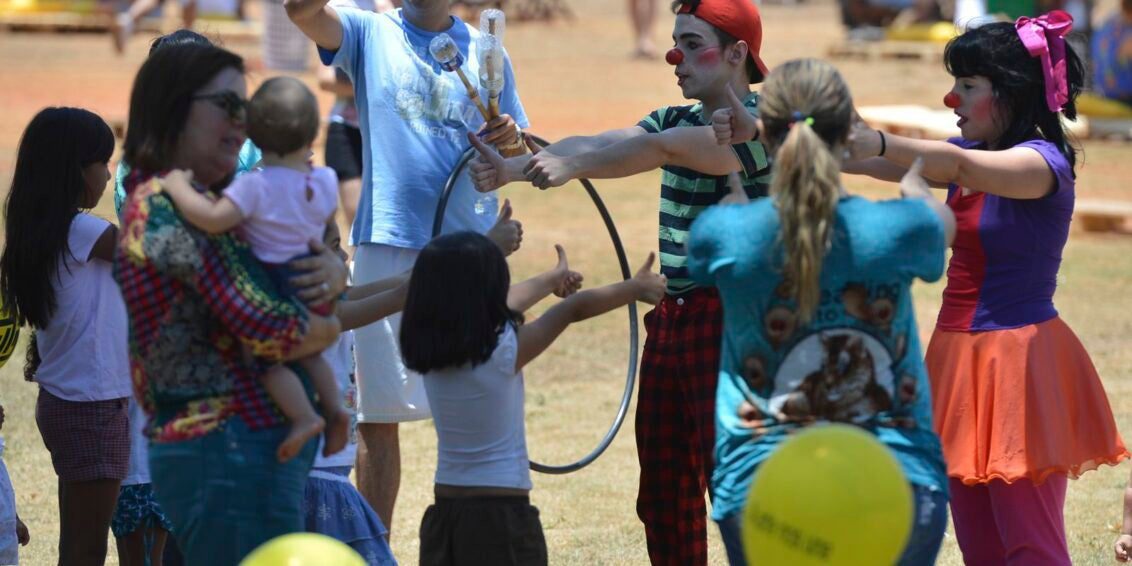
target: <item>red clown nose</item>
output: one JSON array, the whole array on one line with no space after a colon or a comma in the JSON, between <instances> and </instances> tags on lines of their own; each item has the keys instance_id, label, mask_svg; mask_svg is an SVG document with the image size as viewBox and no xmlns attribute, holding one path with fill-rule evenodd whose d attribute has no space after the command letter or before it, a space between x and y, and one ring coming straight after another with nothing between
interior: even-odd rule
<instances>
[{"instance_id":1,"label":"red clown nose","mask_svg":"<svg viewBox=\"0 0 1132 566\"><path fill-rule=\"evenodd\" d=\"M959 107L961 103L959 96L955 92L950 92L943 98L943 102L946 107L954 109Z\"/></svg>"},{"instance_id":2,"label":"red clown nose","mask_svg":"<svg viewBox=\"0 0 1132 566\"><path fill-rule=\"evenodd\" d=\"M684 60L684 53L677 48L672 48L666 53L665 57L665 61L669 64L675 66L679 64Z\"/></svg>"}]
</instances>

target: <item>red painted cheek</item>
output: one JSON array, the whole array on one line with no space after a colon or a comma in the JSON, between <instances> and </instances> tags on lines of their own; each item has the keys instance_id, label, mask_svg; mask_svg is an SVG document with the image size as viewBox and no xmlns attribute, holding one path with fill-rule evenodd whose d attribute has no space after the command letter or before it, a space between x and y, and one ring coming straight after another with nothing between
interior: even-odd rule
<instances>
[{"instance_id":1,"label":"red painted cheek","mask_svg":"<svg viewBox=\"0 0 1132 566\"><path fill-rule=\"evenodd\" d=\"M703 49L696 59L697 65L708 67L713 67L719 64L721 60L721 50L715 47Z\"/></svg>"},{"instance_id":2,"label":"red painted cheek","mask_svg":"<svg viewBox=\"0 0 1132 566\"><path fill-rule=\"evenodd\" d=\"M970 119L982 122L990 123L993 118L995 109L994 106L994 100L992 96L987 96L974 102L972 106Z\"/></svg>"},{"instance_id":3,"label":"red painted cheek","mask_svg":"<svg viewBox=\"0 0 1132 566\"><path fill-rule=\"evenodd\" d=\"M954 92L950 92L943 98L943 102L946 107L954 109L959 107L961 105L961 101L958 95Z\"/></svg>"}]
</instances>

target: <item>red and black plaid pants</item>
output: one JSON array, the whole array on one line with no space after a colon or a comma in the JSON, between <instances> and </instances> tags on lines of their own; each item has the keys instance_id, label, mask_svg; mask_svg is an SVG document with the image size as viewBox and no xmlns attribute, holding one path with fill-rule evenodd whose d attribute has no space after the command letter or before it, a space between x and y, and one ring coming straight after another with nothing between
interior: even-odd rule
<instances>
[{"instance_id":1,"label":"red and black plaid pants","mask_svg":"<svg viewBox=\"0 0 1132 566\"><path fill-rule=\"evenodd\" d=\"M668 296L644 318L647 336L642 358L636 422L636 438L641 471L637 507L638 516L644 524L649 555L653 565L665 564L691 566L707 564L707 511L704 495L709 483L714 460L714 411L722 332L722 308L716 289L698 289L678 297Z\"/></svg>"}]
</instances>

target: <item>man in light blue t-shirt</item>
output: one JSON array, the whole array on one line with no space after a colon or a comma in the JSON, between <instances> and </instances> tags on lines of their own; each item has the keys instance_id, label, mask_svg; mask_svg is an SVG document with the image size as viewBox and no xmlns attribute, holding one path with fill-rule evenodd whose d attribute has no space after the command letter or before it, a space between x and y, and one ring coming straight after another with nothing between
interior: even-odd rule
<instances>
[{"instance_id":1,"label":"man in light blue t-shirt","mask_svg":"<svg viewBox=\"0 0 1132 566\"><path fill-rule=\"evenodd\" d=\"M480 33L449 13L449 0L405 0L403 8L380 14L327 5L327 0L285 0L285 6L292 21L318 45L323 62L343 69L354 85L363 145L362 193L349 240L356 246L354 284L363 284L410 270L418 253L430 239L434 216L445 182L468 147L467 133L483 130L484 140L504 147L517 140L516 124L524 129L529 125L517 94L509 60L505 62L506 85L499 101L503 116L487 125L455 73L444 71L429 53L429 43L442 32L451 36L466 61L462 70L474 81L480 65L474 56ZM431 417L420 376L406 371L401 362L398 342L399 314L356 331L359 424L358 485L386 525L393 525L391 516L399 484L400 462L396 423ZM497 221L510 230L510 244L495 238L509 254L517 244L518 225L509 220L509 210L499 215L494 199L475 192L467 175L460 177L446 208L444 231L470 230L492 234Z\"/></svg>"}]
</instances>

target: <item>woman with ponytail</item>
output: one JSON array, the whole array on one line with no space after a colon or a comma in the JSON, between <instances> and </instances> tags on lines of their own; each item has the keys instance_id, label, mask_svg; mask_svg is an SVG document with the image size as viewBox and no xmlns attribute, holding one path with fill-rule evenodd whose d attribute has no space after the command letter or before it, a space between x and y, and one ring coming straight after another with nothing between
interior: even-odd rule
<instances>
[{"instance_id":1,"label":"woman with ponytail","mask_svg":"<svg viewBox=\"0 0 1132 566\"><path fill-rule=\"evenodd\" d=\"M690 271L699 284L718 287L724 310L724 336L716 403L716 464L712 479L713 509L732 565L745 564L739 527L750 484L759 467L793 431L819 421L859 425L892 449L913 489L916 509L912 534L898 564L933 564L946 526L947 483L939 441L932 428L927 376L922 360L910 291L914 278L933 281L942 275L945 250L955 229L953 213L931 197L919 177L911 174L903 185L904 199L875 202L845 194L839 174L853 117L853 104L845 83L833 66L815 59L789 61L771 72L762 90L756 138L775 154L770 197L745 204L716 206L702 213L693 225L688 246ZM720 141L730 143L731 134L715 129ZM715 116L716 125L730 124L729 116ZM732 202L745 200L738 192Z\"/></svg>"},{"instance_id":2,"label":"woman with ponytail","mask_svg":"<svg viewBox=\"0 0 1132 566\"><path fill-rule=\"evenodd\" d=\"M868 156L845 169L893 180L922 155L924 176L947 191L947 202L957 218L958 228L941 309L926 357L932 385L933 413L947 462L957 540L967 564L1070 564L1062 515L1068 480L1103 464L1114 464L1128 457L1097 372L1079 339L1059 317L1053 301L1063 249L1067 241L1075 197L1075 150L1069 143L1060 119L1076 117L1075 99L1083 84L1083 65L1065 37L1074 24L1067 13L1055 11L1040 17L985 25L953 39L945 51L945 67L956 79L943 104L955 110L961 135L945 142L907 139L860 127L854 132L853 155Z\"/></svg>"}]
</instances>

